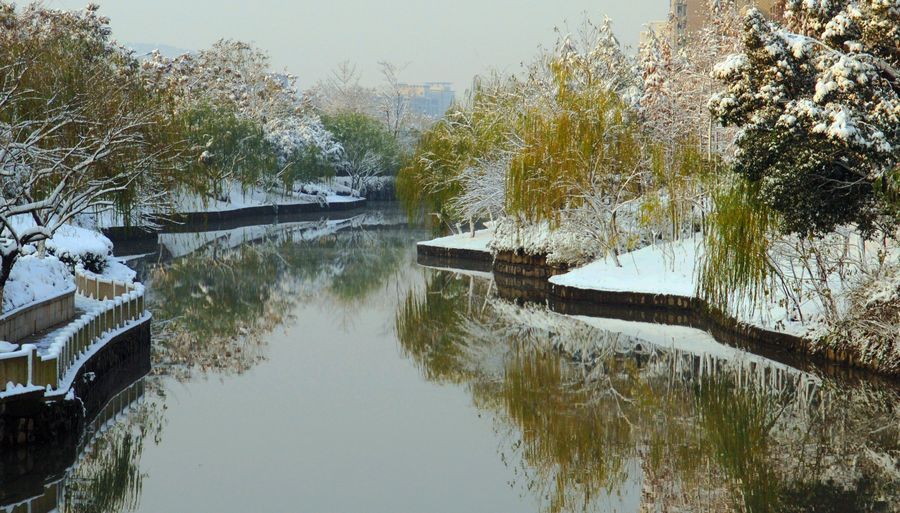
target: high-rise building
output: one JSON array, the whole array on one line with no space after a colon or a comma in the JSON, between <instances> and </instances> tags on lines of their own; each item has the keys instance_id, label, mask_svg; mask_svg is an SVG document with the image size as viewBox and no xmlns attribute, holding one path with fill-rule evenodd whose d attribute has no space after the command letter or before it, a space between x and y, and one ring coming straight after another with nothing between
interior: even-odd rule
<instances>
[{"instance_id":1,"label":"high-rise building","mask_svg":"<svg viewBox=\"0 0 900 513\"><path fill-rule=\"evenodd\" d=\"M670 14L674 35L678 40L682 39L690 33L703 28L710 20L709 0L670 0ZM738 5L749 8L753 6L770 16L776 16L779 2L775 0L737 0Z\"/></svg>"},{"instance_id":2,"label":"high-rise building","mask_svg":"<svg viewBox=\"0 0 900 513\"><path fill-rule=\"evenodd\" d=\"M441 82L427 82L423 84L405 84L401 85L400 90L401 94L406 97L409 103L409 109L413 112L435 119L441 118L455 101L455 93L451 83Z\"/></svg>"}]
</instances>

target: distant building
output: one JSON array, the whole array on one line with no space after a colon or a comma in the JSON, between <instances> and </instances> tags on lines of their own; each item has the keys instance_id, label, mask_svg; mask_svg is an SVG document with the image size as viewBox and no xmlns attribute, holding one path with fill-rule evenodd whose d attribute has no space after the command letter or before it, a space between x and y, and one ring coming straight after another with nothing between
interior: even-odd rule
<instances>
[{"instance_id":1,"label":"distant building","mask_svg":"<svg viewBox=\"0 0 900 513\"><path fill-rule=\"evenodd\" d=\"M710 19L709 0L670 0L670 15L676 41L681 40L690 33L702 29ZM777 11L779 2L775 0L737 0L738 5L748 8L752 6L758 8L764 13L775 18L779 15Z\"/></svg>"},{"instance_id":2,"label":"distant building","mask_svg":"<svg viewBox=\"0 0 900 513\"><path fill-rule=\"evenodd\" d=\"M455 101L455 93L451 83L441 82L427 82L423 84L404 84L400 86L400 93L408 99L410 111L435 119L441 118Z\"/></svg>"}]
</instances>

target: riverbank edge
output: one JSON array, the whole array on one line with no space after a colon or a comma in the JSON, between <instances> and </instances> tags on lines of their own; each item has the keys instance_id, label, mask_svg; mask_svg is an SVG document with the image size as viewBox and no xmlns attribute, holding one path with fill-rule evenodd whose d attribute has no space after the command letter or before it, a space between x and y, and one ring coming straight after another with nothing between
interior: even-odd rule
<instances>
[{"instance_id":1,"label":"riverbank edge","mask_svg":"<svg viewBox=\"0 0 900 513\"><path fill-rule=\"evenodd\" d=\"M416 245L420 264L493 272L501 296L505 299L546 304L554 311L562 314L612 318L621 320L685 326L705 331L721 342L789 365L805 367L812 363L831 374L858 371L900 381L900 373L888 371L862 361L856 353L848 350L840 351L819 343L814 339L766 329L741 322L699 298L673 295L588 289L555 284L548 281L551 277L568 272L568 268L548 265L546 256L534 256L512 252L501 252L495 255L488 250L464 249L431 245L426 241Z\"/></svg>"},{"instance_id":2,"label":"riverbank edge","mask_svg":"<svg viewBox=\"0 0 900 513\"><path fill-rule=\"evenodd\" d=\"M159 233L170 231L199 231L238 228L252 221L255 225L264 222L272 222L293 216L299 216L332 212L342 212L356 210L366 207L369 201L366 197L352 200L324 204L316 203L296 203L264 205L227 210L181 213L165 216L157 216L154 220L156 227L149 229L145 227L109 227L101 229L102 233L114 243L121 242L156 241Z\"/></svg>"},{"instance_id":3,"label":"riverbank edge","mask_svg":"<svg viewBox=\"0 0 900 513\"><path fill-rule=\"evenodd\" d=\"M108 335L74 371L68 387L47 397L43 390L34 393L8 398L0 403L0 453L13 453L12 449L47 446L64 451L78 443L88 423L94 419L111 398L150 372L151 368L151 316L146 313L143 317Z\"/></svg>"}]
</instances>

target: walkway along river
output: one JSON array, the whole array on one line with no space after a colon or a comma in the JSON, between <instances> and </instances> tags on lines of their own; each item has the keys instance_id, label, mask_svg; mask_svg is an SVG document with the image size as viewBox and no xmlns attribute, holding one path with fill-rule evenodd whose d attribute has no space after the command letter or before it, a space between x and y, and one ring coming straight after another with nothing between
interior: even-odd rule
<instances>
[{"instance_id":1,"label":"walkway along river","mask_svg":"<svg viewBox=\"0 0 900 513\"><path fill-rule=\"evenodd\" d=\"M499 512L778 511L900 511L900 392L893 384L856 377L833 377L812 367L802 370L718 344L703 332L685 328L559 315L543 306L503 299L489 273L431 269L416 264L415 242L429 238L427 230L407 227L394 211L376 212L340 221L312 221L163 236L157 254L133 260L146 284L154 321L153 371L119 406L121 410L75 456L24 454L18 461L27 479L0 484L0 504L38 511L120 511ZM58 458L58 466L36 463L36 458Z\"/></svg>"}]
</instances>

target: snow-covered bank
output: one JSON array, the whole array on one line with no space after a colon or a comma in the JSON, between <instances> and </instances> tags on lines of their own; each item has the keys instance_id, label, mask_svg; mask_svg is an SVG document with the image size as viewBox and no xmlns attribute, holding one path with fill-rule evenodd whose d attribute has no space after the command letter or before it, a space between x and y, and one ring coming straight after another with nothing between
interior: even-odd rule
<instances>
[{"instance_id":1,"label":"snow-covered bank","mask_svg":"<svg viewBox=\"0 0 900 513\"><path fill-rule=\"evenodd\" d=\"M780 252L765 296L755 304L741 297L733 297L725 311L720 311L703 300L698 291L704 254L703 240L699 235L672 243L661 243L620 255L617 264L609 257L549 278L553 287L546 299L590 311L590 304L601 305L600 309L621 307L636 314L620 313L628 319L670 323L697 322L731 343L768 346L895 375L900 361L900 336L896 330L900 320L900 271L890 265L886 269L895 271L873 281L869 278L886 251L851 242L846 247L859 252L844 264L818 274L816 263L786 250ZM495 272L507 273L493 257L496 246L489 233L479 233L476 239L458 235L420 243L419 256L431 256L440 247L442 257L468 261L473 250L490 256ZM539 259L525 265L540 269L551 264ZM886 262L896 262L896 256L889 252ZM539 276L525 271L524 276Z\"/></svg>"},{"instance_id":2,"label":"snow-covered bank","mask_svg":"<svg viewBox=\"0 0 900 513\"><path fill-rule=\"evenodd\" d=\"M309 206L324 208L334 205L339 206L363 201L366 199L356 195L348 187L336 181L299 184L294 192L268 191L255 187L246 188L237 183L232 183L220 194L213 196L206 196L183 191L174 193L171 199L171 208L165 212L133 212L128 223L121 213L110 211L82 214L79 219L82 225L105 230L112 229L116 230L123 229L127 226L145 226L154 227L160 224L166 224L168 219L180 222L192 216L217 214L221 217L242 212L261 210L260 215L267 213L264 209L288 209Z\"/></svg>"},{"instance_id":3,"label":"snow-covered bank","mask_svg":"<svg viewBox=\"0 0 900 513\"><path fill-rule=\"evenodd\" d=\"M20 257L13 268L9 279L4 288L1 315L10 313L20 308L58 296L75 289L74 278L66 265L57 258L50 256L43 258L33 255Z\"/></svg>"},{"instance_id":4,"label":"snow-covered bank","mask_svg":"<svg viewBox=\"0 0 900 513\"><path fill-rule=\"evenodd\" d=\"M616 266L611 258L599 260L561 275L550 278L550 282L557 285L584 289L674 295L688 297L693 297L696 291L698 271L696 262L702 257L702 242L699 238L685 240L679 243L665 246L650 246L619 256L621 267Z\"/></svg>"},{"instance_id":5,"label":"snow-covered bank","mask_svg":"<svg viewBox=\"0 0 900 513\"><path fill-rule=\"evenodd\" d=\"M439 248L463 250L477 252L482 252L489 255L491 252L489 245L493 239L494 235L494 230L490 228L482 230L478 230L474 234L467 232L418 243L420 247L425 246Z\"/></svg>"},{"instance_id":6,"label":"snow-covered bank","mask_svg":"<svg viewBox=\"0 0 900 513\"><path fill-rule=\"evenodd\" d=\"M587 290L678 296L693 299L697 297L700 268L704 250L700 236L671 243L648 246L636 251L619 256L621 267L615 265L611 258L602 259L564 274L549 278L551 283L559 286ZM764 329L802 337L808 336L824 322L822 305L813 299L804 302L800 312L787 308L784 295L776 290L767 299L765 303L754 308L745 307L741 301L735 301L735 306L729 313L739 322Z\"/></svg>"}]
</instances>

